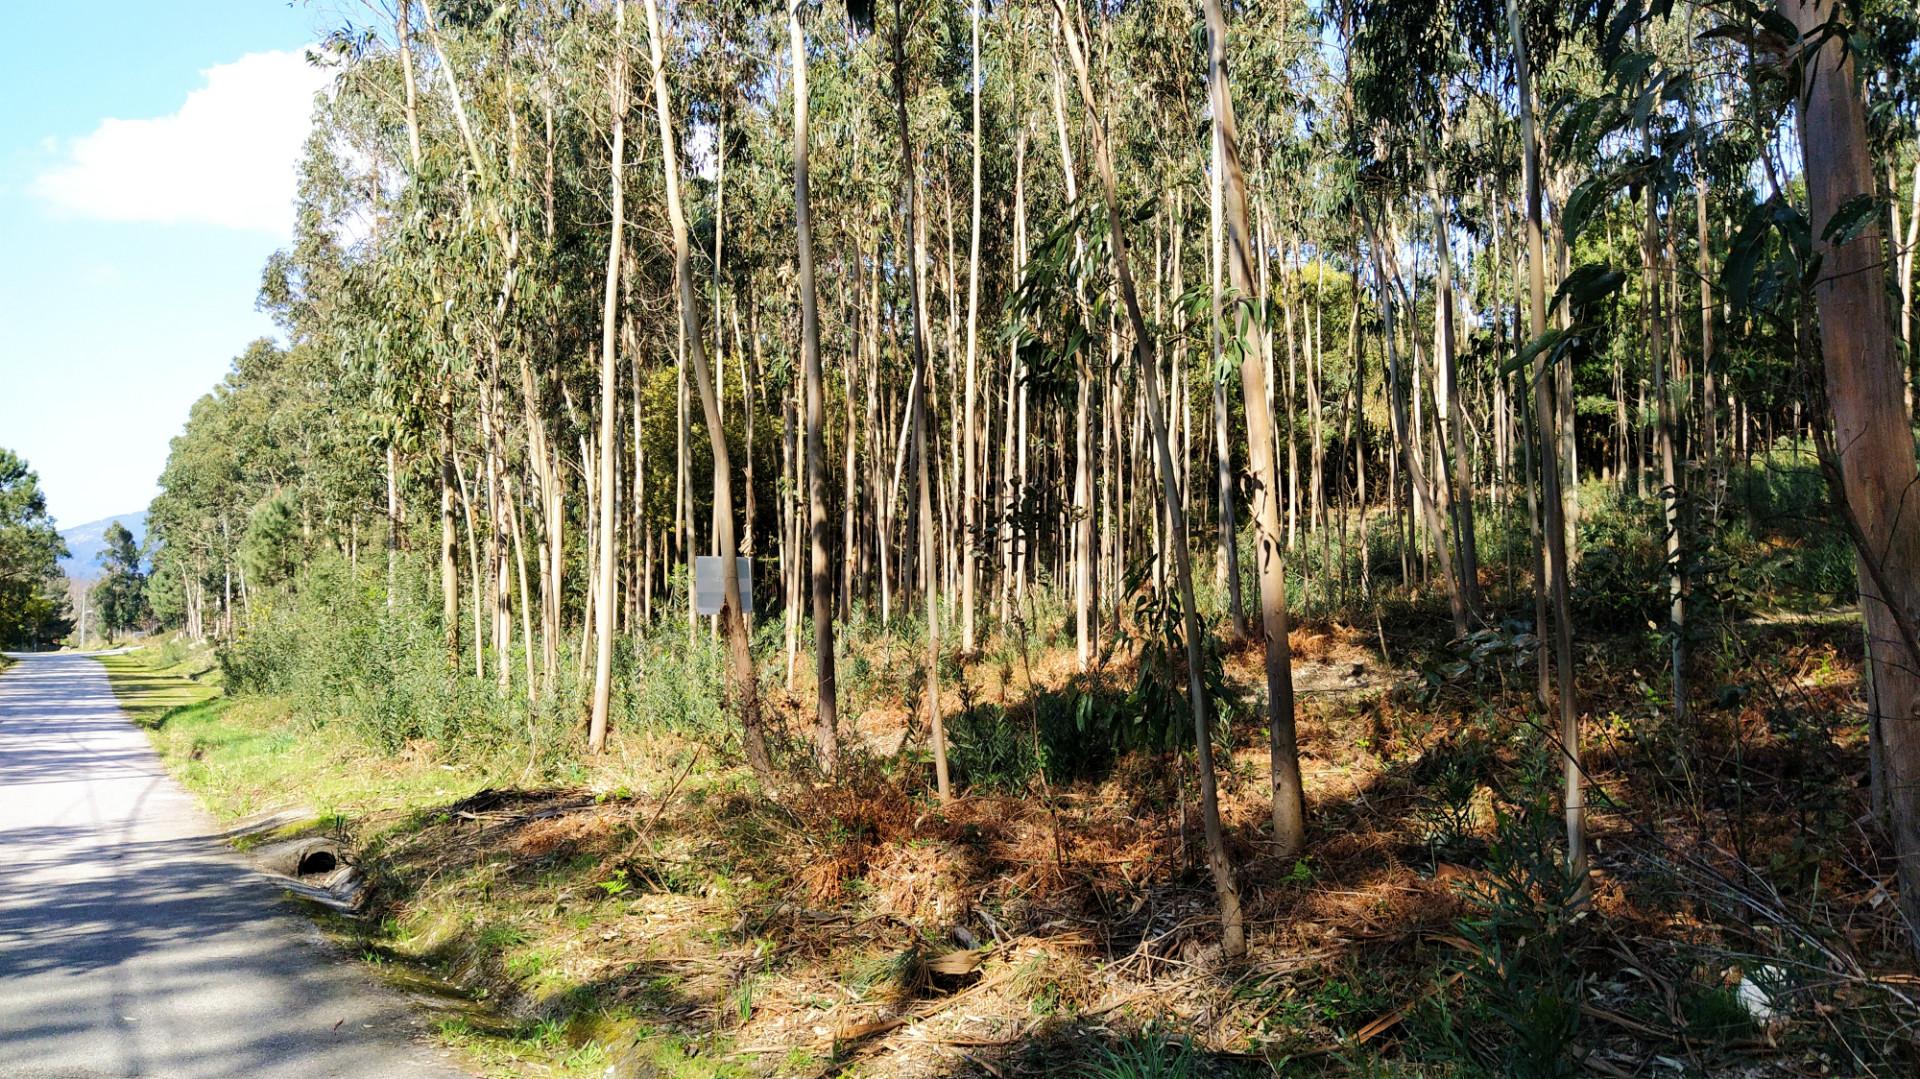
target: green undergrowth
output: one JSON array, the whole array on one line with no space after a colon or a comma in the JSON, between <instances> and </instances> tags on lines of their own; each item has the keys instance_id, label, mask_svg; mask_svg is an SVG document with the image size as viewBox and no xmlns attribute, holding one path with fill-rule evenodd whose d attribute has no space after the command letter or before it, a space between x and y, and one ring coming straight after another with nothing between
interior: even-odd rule
<instances>
[{"instance_id":1,"label":"green undergrowth","mask_svg":"<svg viewBox=\"0 0 1920 1079\"><path fill-rule=\"evenodd\" d=\"M229 697L220 693L218 671L201 651L175 657L164 644L101 659L124 710L146 729L170 771L223 821L304 805L320 815L355 819L443 801L469 793L483 778L430 761L387 758L338 733L310 726L272 697Z\"/></svg>"},{"instance_id":2,"label":"green undergrowth","mask_svg":"<svg viewBox=\"0 0 1920 1079\"><path fill-rule=\"evenodd\" d=\"M1864 769L1861 745L1835 722L1852 693L1845 625L1770 624L1738 655L1700 639L1694 724L1669 726L1654 633L1666 584L1654 502L1588 498L1582 520L1584 644L1604 642L1583 668L1606 924L1627 930L1673 994L1662 1008L1620 965L1599 917L1569 918L1554 810L1559 762L1528 720L1532 675L1522 591L1500 627L1450 647L1437 597L1381 596L1371 630L1339 637L1344 659L1392 631L1399 663L1434 654L1420 686L1302 698L1301 719L1313 830L1308 858L1262 859L1264 727L1246 651L1209 652L1224 800L1260 938L1253 964L1202 983L1138 975L1138 958L1176 923L1198 956L1208 898L1186 838L1191 750L1178 704L1186 679L1150 608L1136 612L1140 648L1095 677L1064 673L1072 628L1055 593L1035 590L1013 632L990 637L979 656L942 665L958 803L938 805L924 749L858 753L833 785L796 779L771 791L748 776L719 700L719 652L709 635L673 622L619 647L609 752L585 753L576 686L563 685L537 706L492 679L447 671L439 634L405 627L339 566L300 579L306 611L259 599L259 623L220 658L157 645L108 666L175 773L225 819L300 804L310 826L348 834L376 890L367 918L327 922L367 963L430 1009L437 1034L492 1075L749 1076L1053 1074L1083 1076L1335 1075L1566 1076L1597 1051L1709 1054L1750 1040L1737 987L1795 959L1780 941L1661 928L1679 911L1694 925L1724 897L1667 865L1668 849L1616 806L1724 841L1723 820L1799 904L1868 856L1844 825L1862 811L1844 777ZM1718 553L1691 566L1702 627L1729 626L1752 609L1821 608L1846 587L1805 478L1776 469L1777 485L1742 475L1727 509L1777 561ZM888 627L857 616L842 635L844 723L920 707L919 624L905 615ZM1016 1034L972 1045L984 1068L892 1070L954 1017L839 1038L871 1015L911 1015L946 998ZM1866 1055L1870 1030L1897 1011L1866 990L1801 987L1782 1053L1803 1061L1830 1048L1825 1014L1869 1015L1836 1037ZM782 774L804 775L803 719L777 685L778 621L764 621L759 642ZM1168 1022L1199 1012L1248 1051L1209 1055ZM932 970L964 937L994 952L962 978ZM1100 948L1038 939L1075 926L1099 926ZM1318 955L1310 942L1337 935L1356 942ZM1490 550L1526 535L1488 530Z\"/></svg>"},{"instance_id":3,"label":"green undergrowth","mask_svg":"<svg viewBox=\"0 0 1920 1079\"><path fill-rule=\"evenodd\" d=\"M491 1075L599 1076L617 1062L634 1074L709 1079L738 1074L711 1039L695 1043L644 1022L641 1009L598 998L596 990L555 960L572 943L587 944L591 928L576 915L559 916L567 892L607 900L597 860L535 861L538 890L519 893L508 885L514 855L438 863L445 875L416 876L458 810L484 788L514 788L529 776L528 764L497 756L486 766L448 759L427 745L390 753L333 726L309 722L285 696L221 693L218 668L207 651L164 643L101 659L123 707L146 731L170 771L224 824L291 808L299 812L293 822L234 840L239 847L325 830L350 836L377 891L371 916L355 920L316 913L329 933L428 1011L437 1036ZM616 788L610 799L630 797Z\"/></svg>"}]
</instances>

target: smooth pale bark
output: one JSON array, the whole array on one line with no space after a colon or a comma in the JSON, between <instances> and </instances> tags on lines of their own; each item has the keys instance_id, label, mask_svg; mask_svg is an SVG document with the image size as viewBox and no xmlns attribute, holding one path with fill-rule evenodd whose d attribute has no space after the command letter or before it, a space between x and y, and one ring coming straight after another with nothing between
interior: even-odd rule
<instances>
[{"instance_id":1,"label":"smooth pale bark","mask_svg":"<svg viewBox=\"0 0 1920 1079\"><path fill-rule=\"evenodd\" d=\"M443 383L440 398L442 444L439 477L441 536L439 554L439 571L442 595L442 616L446 650L451 666L458 667L460 645L458 584L454 549L456 545L453 515L452 409L450 375L442 371ZM397 19L405 95L405 113L413 173L416 178L423 164L417 108L417 91L411 56L410 3L402 2ZM425 9L431 28L432 12L430 3ZM441 296L437 283L434 288L436 302ZM459 100L456 86L453 97L457 107ZM451 85L451 72L447 76Z\"/></svg>"},{"instance_id":2,"label":"smooth pale bark","mask_svg":"<svg viewBox=\"0 0 1920 1079\"><path fill-rule=\"evenodd\" d=\"M398 482L398 457L396 444L388 442L384 453L387 531L385 542L386 564L386 588L385 605L389 613L395 609L398 585L398 562L402 527L401 506Z\"/></svg>"},{"instance_id":3,"label":"smooth pale bark","mask_svg":"<svg viewBox=\"0 0 1920 1079\"><path fill-rule=\"evenodd\" d=\"M556 449L551 446L532 369L525 350L517 350L522 404L526 423L527 455L543 523L537 554L541 584L541 610L542 686L551 688L558 675L564 564L564 483Z\"/></svg>"},{"instance_id":4,"label":"smooth pale bark","mask_svg":"<svg viewBox=\"0 0 1920 1079\"><path fill-rule=\"evenodd\" d=\"M526 553L525 524L521 514L521 501L516 495L512 474L508 473L504 478L505 495L510 514L509 519L515 577L520 607L520 624L525 683L524 691L529 706L538 705L539 689L534 662L534 646L531 594ZM531 706L528 713L530 737L536 732L532 724L533 712Z\"/></svg>"},{"instance_id":5,"label":"smooth pale bark","mask_svg":"<svg viewBox=\"0 0 1920 1079\"><path fill-rule=\"evenodd\" d=\"M862 347L858 281L859 253L857 247L853 251L855 278L850 296L844 285L840 290L849 325L854 339L843 355L841 382L844 422L842 456L843 476L841 530L841 577L839 591L839 613L842 618L850 617L854 578L857 568L861 545L858 540L858 509L861 498L855 459L857 442L855 427L854 368Z\"/></svg>"},{"instance_id":6,"label":"smooth pale bark","mask_svg":"<svg viewBox=\"0 0 1920 1079\"><path fill-rule=\"evenodd\" d=\"M963 468L965 485L960 540L962 547L962 650L970 655L976 651L976 583L978 574L975 535L979 522L979 500L980 492L977 405L977 372L980 244L982 211L981 56L981 17L984 0L975 0L972 15L972 142L971 229L968 268L966 324L966 366L964 395Z\"/></svg>"},{"instance_id":7,"label":"smooth pale bark","mask_svg":"<svg viewBox=\"0 0 1920 1079\"><path fill-rule=\"evenodd\" d=\"M1127 238L1110 148L1090 77L1088 61L1073 14L1068 11L1065 0L1054 0L1057 24L1076 75L1104 191L1110 235L1109 248L1115 276L1133 335L1133 351L1150 422L1161 488L1161 501L1174 536L1185 535L1180 495L1165 423L1150 330L1140 307L1130 267ZM1211 703L1202 680L1202 630L1195 605L1189 554L1183 543L1170 543L1181 605L1189 684L1189 702L1195 728L1202 819L1210 870L1220 908L1224 954L1234 958L1246 952L1245 927L1238 885L1226 849L1220 817L1212 743Z\"/></svg>"},{"instance_id":8,"label":"smooth pale bark","mask_svg":"<svg viewBox=\"0 0 1920 1079\"><path fill-rule=\"evenodd\" d=\"M796 469L804 470L803 451L796 444L800 437L796 429L796 402L791 394L782 401L781 416L782 420L780 490L777 547L784 595L783 616L786 655L785 686L792 692L797 667L798 633L802 602L802 571L797 554L799 538L803 481L796 478ZM804 394L804 386L795 386L796 393Z\"/></svg>"},{"instance_id":9,"label":"smooth pale bark","mask_svg":"<svg viewBox=\"0 0 1920 1079\"><path fill-rule=\"evenodd\" d=\"M838 759L832 580L829 564L828 514L824 438L824 378L821 365L810 205L808 69L804 34L800 20L800 0L789 0L788 15L793 71L794 118L793 171L805 389L805 447L812 603L817 689L816 702L815 749L822 766L830 773L837 767Z\"/></svg>"},{"instance_id":10,"label":"smooth pale bark","mask_svg":"<svg viewBox=\"0 0 1920 1079\"><path fill-rule=\"evenodd\" d=\"M757 516L756 455L754 451L756 424L750 421L756 414L755 389L759 384L761 338L758 327L758 307L749 288L745 300L748 312L748 323L743 335L739 314L741 302L737 297L731 307L736 349L741 368L742 410L746 418L743 490L744 501L741 530L741 555L747 557L753 556ZM718 362L724 367L724 353Z\"/></svg>"},{"instance_id":11,"label":"smooth pale bark","mask_svg":"<svg viewBox=\"0 0 1920 1079\"><path fill-rule=\"evenodd\" d=\"M1253 518L1256 529L1255 555L1260 585L1269 717L1273 829L1279 856L1292 857L1305 845L1304 795L1298 757L1283 544L1279 518L1278 477L1260 344L1266 328L1244 302L1235 303L1235 328L1242 343L1241 379L1248 427L1249 457L1254 479ZM1223 200L1228 265L1236 298L1252 295L1254 283L1251 244L1247 221L1246 190L1226 57L1226 23L1219 0L1204 0L1209 39L1208 66L1209 91L1224 182Z\"/></svg>"},{"instance_id":12,"label":"smooth pale bark","mask_svg":"<svg viewBox=\"0 0 1920 1079\"><path fill-rule=\"evenodd\" d=\"M1375 268L1383 305L1382 312L1386 338L1387 382L1386 390L1399 460L1407 470L1413 512L1417 512L1432 542L1434 559L1438 561L1447 595L1455 636L1464 637L1469 629L1468 611L1451 548L1442 521L1442 509L1426 468L1422 446L1423 431L1417 413L1409 424L1408 400L1420 401L1419 388L1409 389L1401 371L1395 346L1396 323L1389 313L1393 306L1394 280L1399 277L1393 231L1375 233ZM1417 346L1411 363L1417 379L1420 362ZM1417 339L1409 318L1409 337Z\"/></svg>"},{"instance_id":13,"label":"smooth pale bark","mask_svg":"<svg viewBox=\"0 0 1920 1079\"><path fill-rule=\"evenodd\" d=\"M1554 372L1543 355L1534 363L1535 416L1538 430L1540 494L1544 510L1542 527L1551 586L1563 773L1563 803L1568 845L1567 867L1581 904L1590 894L1585 803L1578 716L1573 673L1572 630L1567 578L1568 560L1565 513L1561 497L1556 438ZM1525 195L1531 333L1536 339L1548 331L1548 312L1545 285L1546 252L1543 232L1539 151L1533 111L1531 67L1516 0L1506 0L1508 27L1518 81ZM1546 664L1545 633L1541 632L1540 663Z\"/></svg>"},{"instance_id":14,"label":"smooth pale bark","mask_svg":"<svg viewBox=\"0 0 1920 1079\"><path fill-rule=\"evenodd\" d=\"M497 436L498 356L490 353L485 379L480 388L479 411L489 529L487 544L492 641L495 658L496 693L504 700L511 692L512 615L509 582L510 578L509 511L504 490L501 446Z\"/></svg>"},{"instance_id":15,"label":"smooth pale bark","mask_svg":"<svg viewBox=\"0 0 1920 1079\"><path fill-rule=\"evenodd\" d=\"M1920 156L1916 156L1910 186L1907 224L1898 265L1898 282L1901 298L1901 336L1911 357L1915 346L1915 263L1920 260Z\"/></svg>"},{"instance_id":16,"label":"smooth pale bark","mask_svg":"<svg viewBox=\"0 0 1920 1079\"><path fill-rule=\"evenodd\" d=\"M952 799L943 717L940 705L938 670L939 640L938 602L939 580L935 559L928 442L928 374L924 292L920 273L910 274L915 382L908 405L912 419L913 445L919 493L919 553L924 583L927 646L925 690L935 762L937 791L942 802ZM906 228L912 264L919 265L920 239L917 176L907 110L907 88L904 47L906 30L901 0L894 0L893 79L900 155L905 191Z\"/></svg>"},{"instance_id":17,"label":"smooth pale bark","mask_svg":"<svg viewBox=\"0 0 1920 1079\"><path fill-rule=\"evenodd\" d=\"M605 748L610 709L617 559L615 553L615 504L612 495L616 474L615 423L617 384L616 334L620 300L619 279L624 231L624 160L627 95L624 1L616 0L614 56L609 77L609 98L611 106L611 221L602 309L602 333L600 345L599 454L598 486L601 492L597 530L598 559L594 566L595 605L595 662L589 728L589 748L597 753Z\"/></svg>"},{"instance_id":18,"label":"smooth pale bark","mask_svg":"<svg viewBox=\"0 0 1920 1079\"><path fill-rule=\"evenodd\" d=\"M731 461L700 324L699 301L692 276L688 227L681 198L678 160L665 69L664 38L656 0L646 0L653 83L666 192L666 205L673 242L675 275L689 364L693 371L712 447L716 504L714 516L723 587L722 610L718 618L728 643L732 699L739 712L745 752L750 766L763 778L771 777L772 765L759 712L758 685L743 612L736 565L739 554L732 501Z\"/></svg>"},{"instance_id":19,"label":"smooth pale bark","mask_svg":"<svg viewBox=\"0 0 1920 1079\"><path fill-rule=\"evenodd\" d=\"M1016 177L1014 227L1016 280L1023 273L1029 256L1025 188L1025 150L1027 143L1027 128L1023 125L1016 142ZM1024 362L1019 362L1019 373L1016 450L1017 468L1015 479L1020 498L1025 499L1029 477L1029 434L1031 422L1028 370ZM1013 532L1014 552L1014 575L1013 592L1018 601L1025 601L1029 550L1032 538L1024 524ZM1018 344L1010 348L1018 362Z\"/></svg>"},{"instance_id":20,"label":"smooth pale bark","mask_svg":"<svg viewBox=\"0 0 1920 1079\"><path fill-rule=\"evenodd\" d=\"M412 60L411 33L411 0L401 0L396 9L396 33L403 77L404 108L411 164L416 174L421 166L423 154L418 119L417 99L418 95Z\"/></svg>"},{"instance_id":21,"label":"smooth pale bark","mask_svg":"<svg viewBox=\"0 0 1920 1079\"><path fill-rule=\"evenodd\" d=\"M1018 339L1009 339L1005 429L1001 459L1002 485L1000 530L1001 536L1000 620L1003 627L1011 621L1013 597L1017 578L1016 546L1021 539L1014 520L1017 501L1024 489L1023 477L1015 470L1016 448L1019 444L1018 460L1024 471L1025 375L1020 359ZM1020 280L1025 268L1025 153L1028 134L1026 125L1022 122L1015 136L1012 238L1013 257L1012 280Z\"/></svg>"},{"instance_id":22,"label":"smooth pale bark","mask_svg":"<svg viewBox=\"0 0 1920 1079\"><path fill-rule=\"evenodd\" d=\"M473 498L464 471L460 466L458 458L454 456L458 504L467 539L470 610L473 626L474 652L472 658L475 679L485 680L485 652L482 605L484 589L480 566L479 544L476 539L474 523Z\"/></svg>"},{"instance_id":23,"label":"smooth pale bark","mask_svg":"<svg viewBox=\"0 0 1920 1079\"><path fill-rule=\"evenodd\" d=\"M1297 260L1288 267L1288 276L1282 287L1280 296L1283 315L1282 339L1285 343L1287 358L1286 382L1281 412L1287 417L1285 434L1287 466L1284 488L1286 492L1286 523L1285 546L1290 550L1297 546L1300 517L1301 493L1298 440L1297 401L1300 359L1296 337L1295 314L1293 301L1300 270ZM1286 249L1283 243L1282 258L1286 259ZM1280 435L1275 431L1276 441Z\"/></svg>"},{"instance_id":24,"label":"smooth pale bark","mask_svg":"<svg viewBox=\"0 0 1920 1079\"><path fill-rule=\"evenodd\" d=\"M1433 219L1437 282L1436 309L1436 374L1439 380L1436 426L1443 429L1443 442L1452 445L1452 483L1451 504L1461 603L1469 616L1477 617L1480 607L1478 580L1479 556L1475 528L1472 476L1466 442L1468 427L1462 404L1456 358L1457 351L1451 239L1439 172L1430 157L1425 163L1425 176Z\"/></svg>"},{"instance_id":25,"label":"smooth pale bark","mask_svg":"<svg viewBox=\"0 0 1920 1079\"><path fill-rule=\"evenodd\" d=\"M1324 347L1322 342L1323 296L1322 290L1324 263L1316 262L1314 299L1311 321L1302 316L1304 376L1309 427L1309 518L1313 529L1319 533L1323 546L1322 571L1330 565L1324 556L1324 545L1327 541L1324 469L1325 437L1325 415L1320 390L1323 374Z\"/></svg>"},{"instance_id":26,"label":"smooth pale bark","mask_svg":"<svg viewBox=\"0 0 1920 1079\"><path fill-rule=\"evenodd\" d=\"M1832 445L1857 545L1861 607L1867 639L1869 723L1880 752L1875 776L1889 814L1898 869L1900 904L1916 950L1920 952L1920 720L1920 652L1912 629L1920 604L1920 516L1912 508L1917 469L1909 415L1902 392L1906 379L1895 342L1885 281L1883 236L1876 220L1843 245L1819 239L1823 270L1815 286L1828 399L1833 411ZM1843 37L1828 37L1804 66L1812 80L1800 100L1800 139L1806 174L1812 235L1822 237L1835 213L1851 199L1876 193L1862 99ZM1779 0L1779 10L1807 37L1836 14L1834 0Z\"/></svg>"},{"instance_id":27,"label":"smooth pale bark","mask_svg":"<svg viewBox=\"0 0 1920 1079\"><path fill-rule=\"evenodd\" d=\"M1219 128L1214 124L1210 128L1210 153L1209 262L1211 297L1211 373L1216 484L1218 493L1216 498L1218 555L1229 608L1230 630L1235 640L1247 640L1250 634L1241 593L1234 492L1223 359L1224 345L1224 324L1222 307L1224 264L1223 188Z\"/></svg>"}]
</instances>

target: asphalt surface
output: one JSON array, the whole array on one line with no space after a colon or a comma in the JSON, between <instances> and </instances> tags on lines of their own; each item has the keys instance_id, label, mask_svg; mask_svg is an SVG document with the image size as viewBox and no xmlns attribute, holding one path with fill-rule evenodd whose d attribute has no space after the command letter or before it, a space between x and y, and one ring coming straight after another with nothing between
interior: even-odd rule
<instances>
[{"instance_id":1,"label":"asphalt surface","mask_svg":"<svg viewBox=\"0 0 1920 1079\"><path fill-rule=\"evenodd\" d=\"M23 657L0 677L0 1079L454 1079L467 1075L422 1041L418 1021L399 997L371 982L351 960L334 952L274 884L231 854L214 824L166 773L144 735L121 713L98 661L73 655Z\"/></svg>"}]
</instances>

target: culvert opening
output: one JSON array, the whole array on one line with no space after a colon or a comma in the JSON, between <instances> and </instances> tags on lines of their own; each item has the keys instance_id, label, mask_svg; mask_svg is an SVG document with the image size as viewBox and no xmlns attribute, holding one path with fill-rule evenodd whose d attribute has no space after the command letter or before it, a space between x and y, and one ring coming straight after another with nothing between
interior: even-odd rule
<instances>
[{"instance_id":1,"label":"culvert opening","mask_svg":"<svg viewBox=\"0 0 1920 1079\"><path fill-rule=\"evenodd\" d=\"M302 856L297 866L295 875L304 876L331 873L337 868L338 862L334 853L326 850L314 850Z\"/></svg>"}]
</instances>

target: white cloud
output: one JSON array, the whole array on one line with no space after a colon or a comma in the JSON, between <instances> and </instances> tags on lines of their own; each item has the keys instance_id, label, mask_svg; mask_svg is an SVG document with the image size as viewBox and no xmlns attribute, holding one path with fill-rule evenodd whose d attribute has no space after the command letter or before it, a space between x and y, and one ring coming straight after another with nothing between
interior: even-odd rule
<instances>
[{"instance_id":1,"label":"white cloud","mask_svg":"<svg viewBox=\"0 0 1920 1079\"><path fill-rule=\"evenodd\" d=\"M253 53L203 71L204 85L189 94L177 112L147 119L105 119L91 134L55 142L56 162L33 180L33 193L65 212L98 220L201 224L286 235L291 231L299 159L310 128L314 96L330 82L331 72L307 63L305 50Z\"/></svg>"}]
</instances>

